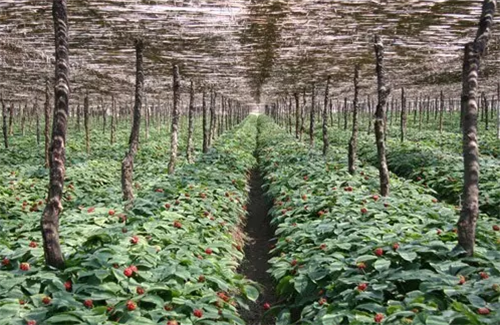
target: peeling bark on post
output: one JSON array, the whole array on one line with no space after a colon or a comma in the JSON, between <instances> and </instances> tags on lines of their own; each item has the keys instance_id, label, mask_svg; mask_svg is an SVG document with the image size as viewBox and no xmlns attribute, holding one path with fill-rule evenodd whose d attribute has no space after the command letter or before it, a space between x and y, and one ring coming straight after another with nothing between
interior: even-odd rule
<instances>
[{"instance_id":1,"label":"peeling bark on post","mask_svg":"<svg viewBox=\"0 0 500 325\"><path fill-rule=\"evenodd\" d=\"M110 126L110 143L112 146L115 142L115 138L116 126L115 124L116 106L115 100L113 95L112 100L111 107Z\"/></svg>"},{"instance_id":2,"label":"peeling bark on post","mask_svg":"<svg viewBox=\"0 0 500 325\"><path fill-rule=\"evenodd\" d=\"M48 79L46 82L45 104L44 108L45 126L44 130L45 146L45 168L49 168L49 153L50 139L49 135L50 125L50 105L49 88Z\"/></svg>"},{"instance_id":3,"label":"peeling bark on post","mask_svg":"<svg viewBox=\"0 0 500 325\"><path fill-rule=\"evenodd\" d=\"M0 98L2 107L2 129L4 141L4 145L5 149L8 149L9 147L8 138L8 134L7 117L6 106L2 95L2 98Z\"/></svg>"},{"instance_id":4,"label":"peeling bark on post","mask_svg":"<svg viewBox=\"0 0 500 325\"><path fill-rule=\"evenodd\" d=\"M173 65L173 109L171 131L171 151L170 160L168 166L168 173L173 174L175 170L175 166L177 157L178 145L178 133L179 119L180 111L179 113L180 90L180 79L179 68L177 65Z\"/></svg>"},{"instance_id":5,"label":"peeling bark on post","mask_svg":"<svg viewBox=\"0 0 500 325\"><path fill-rule=\"evenodd\" d=\"M356 160L357 145L358 127L358 122L357 118L358 110L359 83L359 70L356 65L354 73L354 89L353 112L353 117L352 136L349 143L348 162L348 169L350 174L354 174L356 168L355 164Z\"/></svg>"},{"instance_id":6,"label":"peeling bark on post","mask_svg":"<svg viewBox=\"0 0 500 325\"><path fill-rule=\"evenodd\" d=\"M314 134L315 114L315 85L313 82L312 87L312 97L311 101L310 120L310 126L309 130L310 140L309 138L310 146L313 147L314 145Z\"/></svg>"},{"instance_id":7,"label":"peeling bark on post","mask_svg":"<svg viewBox=\"0 0 500 325\"><path fill-rule=\"evenodd\" d=\"M86 152L88 156L90 153L90 139L89 120L89 103L88 94L87 94L84 99L84 109L83 107L84 113L84 122L85 136Z\"/></svg>"},{"instance_id":8,"label":"peeling bark on post","mask_svg":"<svg viewBox=\"0 0 500 325\"><path fill-rule=\"evenodd\" d=\"M40 130L40 117L38 103L39 102L35 101L34 108L35 113L36 117L36 136L37 146L41 145L40 144L41 133Z\"/></svg>"},{"instance_id":9,"label":"peeling bark on post","mask_svg":"<svg viewBox=\"0 0 500 325\"><path fill-rule=\"evenodd\" d=\"M407 112L406 103L405 90L403 87L401 90L401 114L400 133L400 138L401 142L404 142L405 135L406 131L407 117Z\"/></svg>"},{"instance_id":10,"label":"peeling bark on post","mask_svg":"<svg viewBox=\"0 0 500 325\"><path fill-rule=\"evenodd\" d=\"M54 105L54 119L53 123L49 165L50 166L48 200L41 219L41 224L45 261L47 265L61 270L64 266L64 261L59 240L59 217L62 210L62 201L65 173L65 150L67 126L69 111L69 92L70 94L69 75L68 27L67 14L67 4L66 0L54 0L52 9L55 34L55 52L56 60L55 64Z\"/></svg>"},{"instance_id":11,"label":"peeling bark on post","mask_svg":"<svg viewBox=\"0 0 500 325\"><path fill-rule=\"evenodd\" d=\"M464 111L463 120L463 146L464 168L464 181L462 199L462 207L457 227L458 229L458 246L465 250L467 256L473 256L476 234L476 226L479 213L479 154L477 138L477 120L478 110L477 101L478 79L480 60L486 53L488 43L490 36L490 31L496 7L496 0L484 0L482 9L482 13L477 34L474 42L466 44L465 51L463 69L464 67L463 76L467 78L463 82L464 89L462 91L462 107Z\"/></svg>"},{"instance_id":12,"label":"peeling bark on post","mask_svg":"<svg viewBox=\"0 0 500 325\"><path fill-rule=\"evenodd\" d=\"M439 130L441 134L443 130L443 124L444 106L444 95L442 90L440 93L440 109L439 126ZM437 108L436 109L437 111Z\"/></svg>"},{"instance_id":13,"label":"peeling bark on post","mask_svg":"<svg viewBox=\"0 0 500 325\"><path fill-rule=\"evenodd\" d=\"M188 130L187 153L187 157L188 163L193 163L194 158L194 146L193 142L194 124L195 105L194 104L194 85L193 81L191 81L190 88L190 99L188 115Z\"/></svg>"},{"instance_id":14,"label":"peeling bark on post","mask_svg":"<svg viewBox=\"0 0 500 325\"><path fill-rule=\"evenodd\" d=\"M329 91L329 87L331 78L332 77L328 76L326 85L325 89L325 93L324 104L322 115L322 126L323 148L323 155L326 156L329 147L328 136L328 107Z\"/></svg>"},{"instance_id":15,"label":"peeling bark on post","mask_svg":"<svg viewBox=\"0 0 500 325\"><path fill-rule=\"evenodd\" d=\"M209 144L210 131L208 128L207 113L206 92L204 89L202 97L202 111L203 117L202 115L203 133L203 153L207 153L208 152Z\"/></svg>"},{"instance_id":16,"label":"peeling bark on post","mask_svg":"<svg viewBox=\"0 0 500 325\"><path fill-rule=\"evenodd\" d=\"M300 129L299 131L300 125L300 109L299 96L298 92L294 92L295 106L295 135L296 139L299 139Z\"/></svg>"},{"instance_id":17,"label":"peeling bark on post","mask_svg":"<svg viewBox=\"0 0 500 325\"><path fill-rule=\"evenodd\" d=\"M376 57L376 67L378 86L378 102L375 115L375 128L376 141L379 164L380 188L380 194L383 196L388 196L389 192L389 173L386 159L384 134L385 114L385 109L390 90L386 83L386 75L384 63L384 47L381 38L377 35L375 39L374 45Z\"/></svg>"},{"instance_id":18,"label":"peeling bark on post","mask_svg":"<svg viewBox=\"0 0 500 325\"><path fill-rule=\"evenodd\" d=\"M143 40L139 39L135 41L136 59L136 74L135 95L135 99L133 113L133 120L131 132L129 139L129 150L122 161L121 172L121 181L123 197L123 200L130 202L127 208L129 208L131 203L134 198L132 182L133 182L133 178L134 158L137 152L139 144L141 109L143 97L144 85L143 55L144 49L144 45Z\"/></svg>"}]
</instances>

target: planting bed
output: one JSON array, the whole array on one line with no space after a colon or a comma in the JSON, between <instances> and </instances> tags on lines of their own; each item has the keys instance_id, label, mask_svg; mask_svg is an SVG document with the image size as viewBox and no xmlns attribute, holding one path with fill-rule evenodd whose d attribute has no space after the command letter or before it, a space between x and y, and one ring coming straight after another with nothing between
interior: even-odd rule
<instances>
[{"instance_id":1,"label":"planting bed","mask_svg":"<svg viewBox=\"0 0 500 325\"><path fill-rule=\"evenodd\" d=\"M474 258L458 258L462 252L454 250L457 240L455 225L459 215L454 208L438 202L425 188L395 178L391 178L391 197L378 197L378 171L369 166L361 167L352 177L347 171L347 155L344 149L331 148L332 154L325 160L318 151L309 149L307 145L299 143L269 119L263 117L259 121L258 153L268 195L276 201L271 211L273 223L277 228L278 241L274 250L271 272L276 281L279 295L288 299L287 305L275 306L271 311L279 314L278 324L289 324L294 310L298 311L300 324L470 324L498 324L500 308L500 233L490 220L483 219L479 221L476 254Z\"/></svg>"},{"instance_id":2,"label":"planting bed","mask_svg":"<svg viewBox=\"0 0 500 325\"><path fill-rule=\"evenodd\" d=\"M111 174L119 163L119 159L86 163L73 161L68 171L65 210L61 218L61 242L66 258L67 268L63 271L48 270L44 266L39 221L45 190L45 170L22 165L5 176L7 180L0 189L2 200L0 226L0 256L2 260L0 271L0 324L18 325L31 324L189 324L245 324L236 311L238 305L257 298L258 292L254 285L235 272L242 257L243 237L239 229L245 214L248 170L256 163L253 154L255 148L256 118L251 116L242 125L222 136L208 154L201 156L194 165L185 164L172 175L166 174L166 151L160 137L151 140L141 151L136 162L136 169L141 176L137 182L135 207L129 211L122 211L118 177Z\"/></svg>"}]
</instances>

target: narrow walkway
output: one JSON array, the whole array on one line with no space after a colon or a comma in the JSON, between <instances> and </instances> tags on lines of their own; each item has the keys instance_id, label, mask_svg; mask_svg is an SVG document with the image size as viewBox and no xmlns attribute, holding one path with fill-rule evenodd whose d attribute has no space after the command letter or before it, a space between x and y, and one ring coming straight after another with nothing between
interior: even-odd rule
<instances>
[{"instance_id":1,"label":"narrow walkway","mask_svg":"<svg viewBox=\"0 0 500 325\"><path fill-rule=\"evenodd\" d=\"M261 288L261 294L256 303L250 303L250 311L242 310L241 315L248 325L275 325L274 317L270 317L262 318L265 311L263 305L268 302L272 307L276 300L274 284L270 274L266 272L270 267L268 263L271 242L270 241L274 234L269 222L268 213L270 207L264 198L264 194L262 188L263 180L258 170L254 169L251 172L249 200L248 209L247 223L245 231L249 238L249 241L245 249L245 254L246 258L243 262L241 266L240 272L248 278L260 284Z\"/></svg>"}]
</instances>

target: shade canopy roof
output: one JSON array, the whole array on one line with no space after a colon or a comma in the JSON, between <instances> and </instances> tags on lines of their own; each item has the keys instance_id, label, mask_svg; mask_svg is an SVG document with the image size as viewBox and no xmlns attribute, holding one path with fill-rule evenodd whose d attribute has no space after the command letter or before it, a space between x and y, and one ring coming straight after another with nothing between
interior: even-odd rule
<instances>
[{"instance_id":1,"label":"shade canopy roof","mask_svg":"<svg viewBox=\"0 0 500 325\"><path fill-rule=\"evenodd\" d=\"M132 95L134 79L134 39L142 38L146 41L145 58L146 91L151 95L167 96L171 89L171 64L178 63L185 81L192 79L200 86L213 87L222 93L245 102L258 102L279 94L289 94L313 83L324 84L327 76L332 75L334 96L351 91L354 66L360 65L362 85L365 94L375 90L373 34L382 35L386 45L386 61L390 82L395 87L404 86L419 92L436 91L436 84L448 91L459 92L464 44L474 38L482 4L480 0L215 0L68 0L70 40L71 82L73 94L77 97L85 92L106 95ZM51 11L52 0L0 0L0 90L6 98L17 100L31 99L34 91L43 92L46 78L52 78L54 73L54 41ZM499 44L495 25L489 53L482 67L482 87L493 91L498 73Z\"/></svg>"}]
</instances>

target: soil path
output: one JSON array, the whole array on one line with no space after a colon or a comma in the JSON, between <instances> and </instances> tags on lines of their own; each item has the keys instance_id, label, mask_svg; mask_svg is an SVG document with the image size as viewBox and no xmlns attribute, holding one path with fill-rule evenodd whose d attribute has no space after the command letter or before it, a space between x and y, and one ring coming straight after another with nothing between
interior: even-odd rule
<instances>
[{"instance_id":1,"label":"soil path","mask_svg":"<svg viewBox=\"0 0 500 325\"><path fill-rule=\"evenodd\" d=\"M249 240L245 248L245 254L246 258L243 262L241 266L240 272L248 278L258 283L261 287L261 294L256 303L250 303L250 311L242 310L241 315L248 325L275 325L274 317L267 317L263 319L264 310L262 305L267 302L272 306L276 301L274 284L270 274L266 272L270 267L268 263L271 240L274 236L274 232L269 222L268 212L271 205L266 202L262 188L263 180L258 170L254 168L250 175L250 188L248 208L247 223L245 230Z\"/></svg>"}]
</instances>

